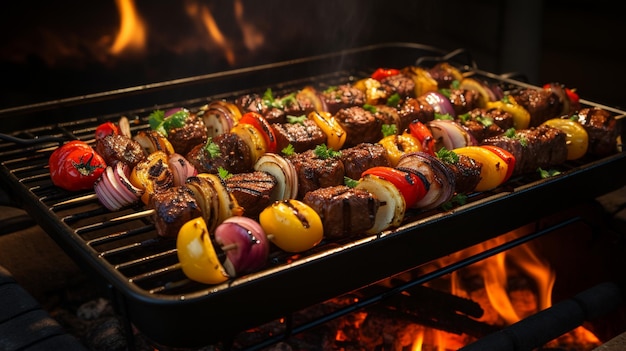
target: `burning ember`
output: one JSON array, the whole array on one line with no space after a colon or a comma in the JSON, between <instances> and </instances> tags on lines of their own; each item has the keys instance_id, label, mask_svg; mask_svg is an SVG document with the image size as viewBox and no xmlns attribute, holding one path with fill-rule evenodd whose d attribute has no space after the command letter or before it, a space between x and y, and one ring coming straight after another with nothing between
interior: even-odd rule
<instances>
[{"instance_id":1,"label":"burning ember","mask_svg":"<svg viewBox=\"0 0 626 351\"><path fill-rule=\"evenodd\" d=\"M552 306L552 292L557 276L548 262L538 255L531 244L527 243L509 249L429 282L423 286L408 289L399 295L339 318L319 327L313 333L301 333L289 339L289 343L296 349L311 350L344 350L444 351L460 349L481 338L533 315ZM359 292L330 300L325 303L303 311L302 320L295 319L292 324L306 323L306 318L316 318L357 302L370 292L375 294L409 280L411 274L422 276L530 233L534 229L532 224L420 267L414 272L405 273ZM586 328L582 326L546 344L543 348L575 351L590 350L602 344L599 338ZM284 326L284 320L246 332L248 336L279 333Z\"/></svg>"}]
</instances>

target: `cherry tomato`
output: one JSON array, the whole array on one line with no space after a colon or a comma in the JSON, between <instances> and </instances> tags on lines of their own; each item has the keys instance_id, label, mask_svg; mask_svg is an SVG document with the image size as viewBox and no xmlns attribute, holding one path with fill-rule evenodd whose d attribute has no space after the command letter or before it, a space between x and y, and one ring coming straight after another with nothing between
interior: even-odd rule
<instances>
[{"instance_id":1,"label":"cherry tomato","mask_svg":"<svg viewBox=\"0 0 626 351\"><path fill-rule=\"evenodd\" d=\"M239 121L239 123L252 125L254 127L259 131L265 141L266 147L266 152L275 153L277 150L277 140L273 129L270 124L261 114L254 112L248 112L243 115Z\"/></svg>"},{"instance_id":2,"label":"cherry tomato","mask_svg":"<svg viewBox=\"0 0 626 351\"><path fill-rule=\"evenodd\" d=\"M48 162L51 178L54 184L66 190L73 191L92 189L94 184L106 168L106 164L103 158L90 146L84 142L75 140L67 143L56 149L51 155Z\"/></svg>"},{"instance_id":3,"label":"cherry tomato","mask_svg":"<svg viewBox=\"0 0 626 351\"><path fill-rule=\"evenodd\" d=\"M371 79L372 78L379 81L383 79L392 76L397 75L401 72L397 69L393 69L379 68L371 75Z\"/></svg>"},{"instance_id":4,"label":"cherry tomato","mask_svg":"<svg viewBox=\"0 0 626 351\"><path fill-rule=\"evenodd\" d=\"M312 248L318 244L323 238L323 225L320 217L310 206L298 200L290 199L289 200L277 201L263 210L259 216L259 222L270 240L278 247L287 252L301 252Z\"/></svg>"},{"instance_id":5,"label":"cherry tomato","mask_svg":"<svg viewBox=\"0 0 626 351\"><path fill-rule=\"evenodd\" d=\"M120 133L118 126L113 123L109 121L108 121L101 124L96 128L95 133L95 138L97 139L101 139L107 136L112 134L116 135Z\"/></svg>"},{"instance_id":6,"label":"cherry tomato","mask_svg":"<svg viewBox=\"0 0 626 351\"><path fill-rule=\"evenodd\" d=\"M423 151L435 156L435 139L432 133L428 127L423 123L418 120L413 120L409 125L409 129L411 134L415 137L421 142L423 147Z\"/></svg>"},{"instance_id":7,"label":"cherry tomato","mask_svg":"<svg viewBox=\"0 0 626 351\"><path fill-rule=\"evenodd\" d=\"M215 284L223 282L229 279L229 276L218 256L205 222L202 217L198 217L187 222L180 228L176 241L177 255L180 262L183 273L190 279L207 284Z\"/></svg>"},{"instance_id":8,"label":"cherry tomato","mask_svg":"<svg viewBox=\"0 0 626 351\"><path fill-rule=\"evenodd\" d=\"M508 166L506 174L503 183L507 181L511 176L514 170L515 165L516 161L515 156L509 151L497 146L493 145L481 145L481 147L485 148L493 152L501 158Z\"/></svg>"},{"instance_id":9,"label":"cherry tomato","mask_svg":"<svg viewBox=\"0 0 626 351\"><path fill-rule=\"evenodd\" d=\"M391 182L400 192L404 198L407 207L410 207L425 196L427 191L423 181L415 174L411 172L390 167L382 166L376 166L378 167L373 167L363 172L362 177L368 174L377 176Z\"/></svg>"}]
</instances>

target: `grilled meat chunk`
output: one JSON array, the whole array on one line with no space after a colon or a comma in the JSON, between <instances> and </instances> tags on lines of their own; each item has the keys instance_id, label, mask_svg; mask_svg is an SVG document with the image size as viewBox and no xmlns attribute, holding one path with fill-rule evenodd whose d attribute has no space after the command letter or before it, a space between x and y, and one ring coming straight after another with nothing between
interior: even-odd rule
<instances>
[{"instance_id":1,"label":"grilled meat chunk","mask_svg":"<svg viewBox=\"0 0 626 351\"><path fill-rule=\"evenodd\" d=\"M355 146L361 143L368 142L375 142L380 140L381 130L382 125L381 120L375 117L373 113L360 106L355 106L339 110L334 116L346 132L346 140L344 144L344 148Z\"/></svg>"},{"instance_id":2,"label":"grilled meat chunk","mask_svg":"<svg viewBox=\"0 0 626 351\"><path fill-rule=\"evenodd\" d=\"M324 234L326 238L334 239L345 238L360 234L371 228L375 222L376 213L380 205L379 200L372 194L364 190L351 188L344 185L325 187L309 192L304 196L303 201L316 211L322 220L324 230Z\"/></svg>"},{"instance_id":3,"label":"grilled meat chunk","mask_svg":"<svg viewBox=\"0 0 626 351\"><path fill-rule=\"evenodd\" d=\"M483 164L468 156L459 154L457 162L450 162L452 160L442 159L454 175L455 181L455 193L468 193L474 190L482 178L480 177Z\"/></svg>"},{"instance_id":4,"label":"grilled meat chunk","mask_svg":"<svg viewBox=\"0 0 626 351\"><path fill-rule=\"evenodd\" d=\"M257 218L261 211L271 204L272 200L272 194L277 184L276 178L268 173L259 171L235 174L225 180L226 187L235 198L240 206L244 208L244 214L248 217Z\"/></svg>"},{"instance_id":5,"label":"grilled meat chunk","mask_svg":"<svg viewBox=\"0 0 626 351\"><path fill-rule=\"evenodd\" d=\"M289 94L281 98L282 104L284 105L283 110L286 115L297 116L307 115L309 113L315 111L316 107L315 108L316 102L313 96L315 93L311 87L299 90L295 93Z\"/></svg>"},{"instance_id":6,"label":"grilled meat chunk","mask_svg":"<svg viewBox=\"0 0 626 351\"><path fill-rule=\"evenodd\" d=\"M464 114L457 115L457 120L469 133L473 135L476 140L480 142L486 138L499 135L503 133L507 130L514 127L513 122L513 117L510 113L500 109L494 108L490 109L476 108Z\"/></svg>"},{"instance_id":7,"label":"grilled meat chunk","mask_svg":"<svg viewBox=\"0 0 626 351\"><path fill-rule=\"evenodd\" d=\"M325 144L327 140L327 136L326 135L313 120L306 119L299 123L276 123L272 124L277 140L277 149L281 150L291 144L293 147L295 152L298 153L314 148L318 145Z\"/></svg>"},{"instance_id":8,"label":"grilled meat chunk","mask_svg":"<svg viewBox=\"0 0 626 351\"><path fill-rule=\"evenodd\" d=\"M530 115L530 127L535 127L549 119L559 117L563 107L563 103L557 94L550 90L529 88L522 88L511 92L511 95L517 103L526 109Z\"/></svg>"},{"instance_id":9,"label":"grilled meat chunk","mask_svg":"<svg viewBox=\"0 0 626 351\"><path fill-rule=\"evenodd\" d=\"M596 107L584 108L578 111L576 115L576 120L584 127L587 132L589 140L589 144L587 153L596 156L607 156L617 151L617 138L622 134L621 125L609 111ZM564 117L569 119L569 116Z\"/></svg>"},{"instance_id":10,"label":"grilled meat chunk","mask_svg":"<svg viewBox=\"0 0 626 351\"><path fill-rule=\"evenodd\" d=\"M434 120L435 114L433 106L428 102L424 96L421 96L416 98L408 98L404 100L399 108L399 115L401 119L403 126L405 125L408 126L412 121L417 120L423 123Z\"/></svg>"},{"instance_id":11,"label":"grilled meat chunk","mask_svg":"<svg viewBox=\"0 0 626 351\"><path fill-rule=\"evenodd\" d=\"M239 107L243 115L247 112L256 112L262 115L269 123L284 123L286 120L286 115L282 108L267 104L268 100L258 94L253 93L240 96L233 102Z\"/></svg>"},{"instance_id":12,"label":"grilled meat chunk","mask_svg":"<svg viewBox=\"0 0 626 351\"><path fill-rule=\"evenodd\" d=\"M343 84L338 86L329 88L321 92L321 98L325 105L328 112L334 115L340 110L346 108L354 106L361 106L365 104L366 100L366 96L364 92L350 84Z\"/></svg>"},{"instance_id":13,"label":"grilled meat chunk","mask_svg":"<svg viewBox=\"0 0 626 351\"><path fill-rule=\"evenodd\" d=\"M381 89L386 93L384 94L387 98L392 96L394 94L398 94L402 98L411 97L415 97L415 83L413 79L403 74L399 74L395 75L392 75L384 78L380 81L381 85Z\"/></svg>"},{"instance_id":14,"label":"grilled meat chunk","mask_svg":"<svg viewBox=\"0 0 626 351\"><path fill-rule=\"evenodd\" d=\"M298 198L302 199L307 192L315 190L319 188L339 185L343 185L345 172L344 165L339 156L326 158L319 157L314 150L308 150L306 151L288 156L288 160L292 162L296 171L298 179Z\"/></svg>"},{"instance_id":15,"label":"grilled meat chunk","mask_svg":"<svg viewBox=\"0 0 626 351\"><path fill-rule=\"evenodd\" d=\"M249 146L236 134L232 133L223 133L210 139L204 144L198 144L186 155L186 159L196 168L199 173L208 173L217 174L220 167L233 174L247 172L253 170L253 163Z\"/></svg>"},{"instance_id":16,"label":"grilled meat chunk","mask_svg":"<svg viewBox=\"0 0 626 351\"><path fill-rule=\"evenodd\" d=\"M107 165L113 166L117 162L122 162L128 165L131 169L146 158L146 156L142 147L138 142L133 139L123 135L112 134L102 138L97 139L95 148L98 154L102 156Z\"/></svg>"},{"instance_id":17,"label":"grilled meat chunk","mask_svg":"<svg viewBox=\"0 0 626 351\"><path fill-rule=\"evenodd\" d=\"M379 120L381 127L379 134L376 141L384 137L382 130L382 125L386 124L391 125L396 125L397 130L401 131L409 127L406 123L401 119L399 114L397 108L385 105L375 105L374 108L374 117Z\"/></svg>"},{"instance_id":18,"label":"grilled meat chunk","mask_svg":"<svg viewBox=\"0 0 626 351\"><path fill-rule=\"evenodd\" d=\"M207 130L202 118L198 118L196 114L190 113L186 119L182 127L173 128L167 131L167 138L176 152L182 155L186 154L198 144L204 144L207 139Z\"/></svg>"},{"instance_id":19,"label":"grilled meat chunk","mask_svg":"<svg viewBox=\"0 0 626 351\"><path fill-rule=\"evenodd\" d=\"M566 133L558 129L546 126L540 126L527 129L517 130L514 136L510 137L504 134L483 140L482 144L494 145L505 149L512 153L516 158L516 162L513 175L517 175L534 172L539 168L547 168L561 164L565 162L567 157L566 137Z\"/></svg>"},{"instance_id":20,"label":"grilled meat chunk","mask_svg":"<svg viewBox=\"0 0 626 351\"><path fill-rule=\"evenodd\" d=\"M387 151L384 146L376 143L362 143L355 146L341 150L341 159L344 165L345 172L345 176L356 180L360 179L363 172L368 169L377 166L390 166Z\"/></svg>"},{"instance_id":21,"label":"grilled meat chunk","mask_svg":"<svg viewBox=\"0 0 626 351\"><path fill-rule=\"evenodd\" d=\"M479 107L479 103L481 96L477 91L468 89L456 89L450 88L446 95L450 101L452 105L457 116L462 114L467 113L472 110Z\"/></svg>"},{"instance_id":22,"label":"grilled meat chunk","mask_svg":"<svg viewBox=\"0 0 626 351\"><path fill-rule=\"evenodd\" d=\"M162 237L175 238L183 224L192 219L202 216L202 212L190 188L184 185L169 188L154 194L151 199L151 205L155 211L153 217L157 234Z\"/></svg>"}]
</instances>

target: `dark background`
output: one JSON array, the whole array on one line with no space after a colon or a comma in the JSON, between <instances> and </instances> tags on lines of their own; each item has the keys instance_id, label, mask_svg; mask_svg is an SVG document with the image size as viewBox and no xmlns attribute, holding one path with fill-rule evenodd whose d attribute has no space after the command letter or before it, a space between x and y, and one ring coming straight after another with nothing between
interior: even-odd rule
<instances>
[{"instance_id":1,"label":"dark background","mask_svg":"<svg viewBox=\"0 0 626 351\"><path fill-rule=\"evenodd\" d=\"M29 2L13 3L13 10L0 13L0 29L5 37L0 45L0 109L55 99L168 80L235 68L336 51L341 49L386 42L416 42L451 51L460 48L468 50L481 69L497 73L517 72L524 75L533 84L559 82L576 89L583 98L616 107L626 108L621 86L626 77L624 65L626 22L622 13L604 1L510 1L478 0L418 1L400 0L367 2L355 0L335 1L241 0L244 22L237 22L233 1L136 1L137 8L148 28L147 45L144 51L114 55L107 51L117 33L119 17L114 1L99 2L61 0L35 5ZM235 61L230 63L203 28L183 12L185 6L207 6L235 55ZM245 45L242 23L255 31L259 40L254 48Z\"/></svg>"}]
</instances>

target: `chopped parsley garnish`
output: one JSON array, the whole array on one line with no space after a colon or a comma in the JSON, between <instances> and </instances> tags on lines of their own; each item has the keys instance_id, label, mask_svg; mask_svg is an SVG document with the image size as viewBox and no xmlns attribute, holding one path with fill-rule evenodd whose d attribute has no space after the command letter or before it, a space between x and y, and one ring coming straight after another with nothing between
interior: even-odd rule
<instances>
[{"instance_id":1,"label":"chopped parsley garnish","mask_svg":"<svg viewBox=\"0 0 626 351\"><path fill-rule=\"evenodd\" d=\"M471 117L469 113L465 113L465 114L458 115L457 118L462 124L465 124L470 118Z\"/></svg>"},{"instance_id":2,"label":"chopped parsley garnish","mask_svg":"<svg viewBox=\"0 0 626 351\"><path fill-rule=\"evenodd\" d=\"M349 187L351 188L355 188L359 183L359 181L346 176L344 176L344 184Z\"/></svg>"},{"instance_id":3,"label":"chopped parsley garnish","mask_svg":"<svg viewBox=\"0 0 626 351\"><path fill-rule=\"evenodd\" d=\"M287 156L293 155L295 152L295 150L292 144L288 144L286 147L281 150L281 153Z\"/></svg>"},{"instance_id":4,"label":"chopped parsley garnish","mask_svg":"<svg viewBox=\"0 0 626 351\"><path fill-rule=\"evenodd\" d=\"M397 134L397 126L394 124L383 124L381 128L383 136L384 137Z\"/></svg>"},{"instance_id":5,"label":"chopped parsley garnish","mask_svg":"<svg viewBox=\"0 0 626 351\"><path fill-rule=\"evenodd\" d=\"M325 159L338 157L342 156L340 151L336 151L331 148L328 148L326 144L321 144L316 146L314 152L317 157L321 159Z\"/></svg>"},{"instance_id":6,"label":"chopped parsley garnish","mask_svg":"<svg viewBox=\"0 0 626 351\"><path fill-rule=\"evenodd\" d=\"M526 138L522 137L521 137L516 133L516 129L514 128L510 128L506 130L504 134L506 137L519 140L520 144L522 147L526 147L528 145L528 141Z\"/></svg>"},{"instance_id":7,"label":"chopped parsley garnish","mask_svg":"<svg viewBox=\"0 0 626 351\"><path fill-rule=\"evenodd\" d=\"M467 195L463 194L455 194L450 200L441 205L441 208L446 211L449 210L458 205L464 205L467 201Z\"/></svg>"},{"instance_id":8,"label":"chopped parsley garnish","mask_svg":"<svg viewBox=\"0 0 626 351\"><path fill-rule=\"evenodd\" d=\"M280 104L284 107L282 108L298 104L296 97L296 93L294 92L280 99Z\"/></svg>"},{"instance_id":9,"label":"chopped parsley garnish","mask_svg":"<svg viewBox=\"0 0 626 351\"><path fill-rule=\"evenodd\" d=\"M304 121L308 118L304 115L300 116L287 115L286 118L288 123L293 124L299 123L300 124L304 124Z\"/></svg>"},{"instance_id":10,"label":"chopped parsley garnish","mask_svg":"<svg viewBox=\"0 0 626 351\"><path fill-rule=\"evenodd\" d=\"M218 145L212 141L212 138L208 138L204 148L208 155L211 159L222 156L221 155L221 151Z\"/></svg>"},{"instance_id":11,"label":"chopped parsley garnish","mask_svg":"<svg viewBox=\"0 0 626 351\"><path fill-rule=\"evenodd\" d=\"M399 94L395 93L394 94L390 96L387 100L386 105L392 107L398 107L399 103L400 105L401 98Z\"/></svg>"},{"instance_id":12,"label":"chopped parsley garnish","mask_svg":"<svg viewBox=\"0 0 626 351\"><path fill-rule=\"evenodd\" d=\"M476 119L479 122L485 127L489 127L495 123L491 117L480 116L477 116Z\"/></svg>"},{"instance_id":13,"label":"chopped parsley garnish","mask_svg":"<svg viewBox=\"0 0 626 351\"><path fill-rule=\"evenodd\" d=\"M323 93L329 93L337 90L339 88L336 86L330 86L324 90Z\"/></svg>"},{"instance_id":14,"label":"chopped parsley garnish","mask_svg":"<svg viewBox=\"0 0 626 351\"><path fill-rule=\"evenodd\" d=\"M451 88L454 89L459 89L461 85L461 82L458 80L453 80L450 85Z\"/></svg>"},{"instance_id":15,"label":"chopped parsley garnish","mask_svg":"<svg viewBox=\"0 0 626 351\"><path fill-rule=\"evenodd\" d=\"M502 99L500 100L506 104L512 104L512 100L511 102L510 97L509 95L504 95Z\"/></svg>"},{"instance_id":16,"label":"chopped parsley garnish","mask_svg":"<svg viewBox=\"0 0 626 351\"><path fill-rule=\"evenodd\" d=\"M262 101L266 106L283 110L286 106L290 106L297 103L296 94L292 93L286 96L281 99L275 99L271 88L267 88L262 97Z\"/></svg>"},{"instance_id":17,"label":"chopped parsley garnish","mask_svg":"<svg viewBox=\"0 0 626 351\"><path fill-rule=\"evenodd\" d=\"M443 147L436 151L436 156L443 161L450 164L454 164L458 162L459 160L459 155L453 151L449 150L444 147Z\"/></svg>"},{"instance_id":18,"label":"chopped parsley garnish","mask_svg":"<svg viewBox=\"0 0 626 351\"><path fill-rule=\"evenodd\" d=\"M439 89L439 92L443 95L448 98L450 98L451 92L451 90L446 88L441 88L443 89Z\"/></svg>"},{"instance_id":19,"label":"chopped parsley garnish","mask_svg":"<svg viewBox=\"0 0 626 351\"><path fill-rule=\"evenodd\" d=\"M376 113L377 110L376 107L370 104L365 104L361 107L363 107L363 109L370 111L372 113Z\"/></svg>"},{"instance_id":20,"label":"chopped parsley garnish","mask_svg":"<svg viewBox=\"0 0 626 351\"><path fill-rule=\"evenodd\" d=\"M185 109L181 109L166 118L165 116L165 112L161 110L156 110L152 112L149 116L149 124L152 130L156 131L160 134L164 136L168 135L167 131L171 129L183 127L187 118L189 117L189 112Z\"/></svg>"},{"instance_id":21,"label":"chopped parsley garnish","mask_svg":"<svg viewBox=\"0 0 626 351\"><path fill-rule=\"evenodd\" d=\"M548 170L545 170L539 167L538 169L537 167L537 171L542 179L545 179L550 177L555 176L561 173L560 171L552 169Z\"/></svg>"},{"instance_id":22,"label":"chopped parsley garnish","mask_svg":"<svg viewBox=\"0 0 626 351\"><path fill-rule=\"evenodd\" d=\"M441 120L454 120L454 118L453 116L449 114L445 114L435 113L434 115L434 119Z\"/></svg>"},{"instance_id":23,"label":"chopped parsley garnish","mask_svg":"<svg viewBox=\"0 0 626 351\"><path fill-rule=\"evenodd\" d=\"M225 180L231 177L232 175L229 171L222 167L218 167L218 176L223 180Z\"/></svg>"}]
</instances>

